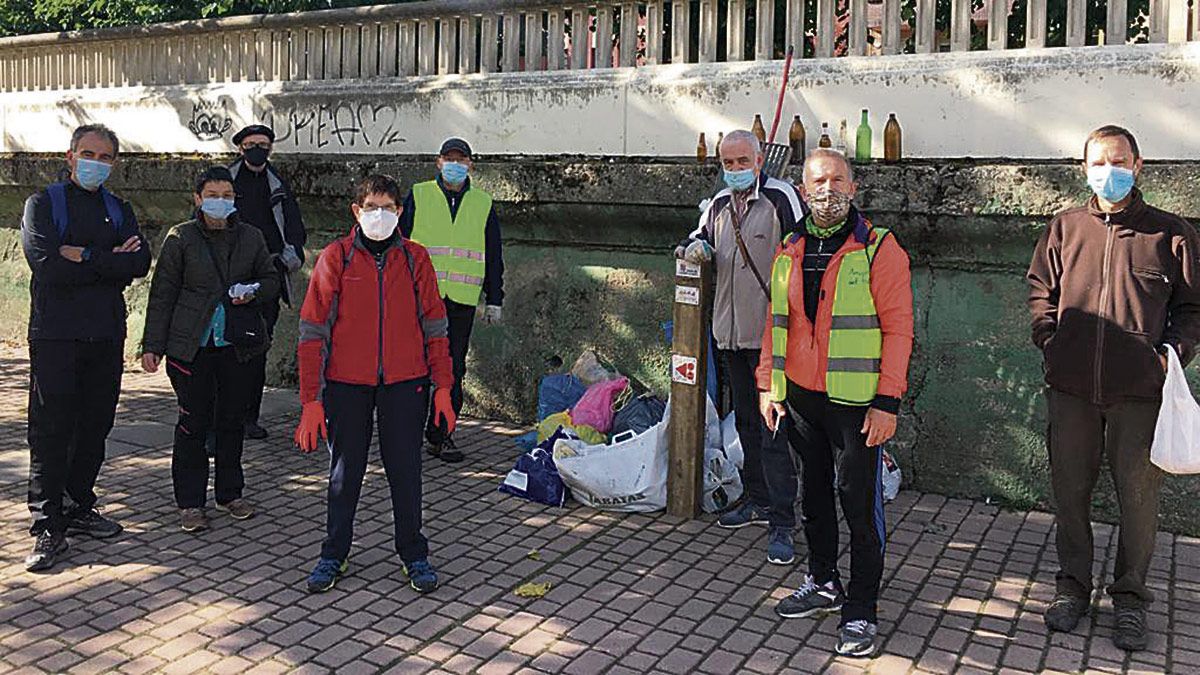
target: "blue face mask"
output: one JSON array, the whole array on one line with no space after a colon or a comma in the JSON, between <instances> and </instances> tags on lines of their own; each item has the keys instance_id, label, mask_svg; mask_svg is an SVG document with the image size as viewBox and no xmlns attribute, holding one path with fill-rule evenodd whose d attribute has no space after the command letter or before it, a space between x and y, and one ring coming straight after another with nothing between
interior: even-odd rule
<instances>
[{"instance_id":1,"label":"blue face mask","mask_svg":"<svg viewBox=\"0 0 1200 675\"><path fill-rule=\"evenodd\" d=\"M726 185L731 189L739 192L750 188L755 182L756 177L753 169L748 169L737 171L731 171L727 169L723 171L723 178Z\"/></svg>"},{"instance_id":2,"label":"blue face mask","mask_svg":"<svg viewBox=\"0 0 1200 675\"><path fill-rule=\"evenodd\" d=\"M443 180L450 184L455 185L464 182L468 174L468 169L466 165L461 163L445 161L442 166L441 173Z\"/></svg>"},{"instance_id":3,"label":"blue face mask","mask_svg":"<svg viewBox=\"0 0 1200 675\"><path fill-rule=\"evenodd\" d=\"M215 220L226 220L236 209L234 200L212 197L207 197L202 199L201 210L207 216Z\"/></svg>"},{"instance_id":4,"label":"blue face mask","mask_svg":"<svg viewBox=\"0 0 1200 675\"><path fill-rule=\"evenodd\" d=\"M95 190L107 180L111 172L111 164L83 158L77 158L74 173L74 177L80 186L88 190Z\"/></svg>"},{"instance_id":5,"label":"blue face mask","mask_svg":"<svg viewBox=\"0 0 1200 675\"><path fill-rule=\"evenodd\" d=\"M1087 172L1087 178L1089 186L1098 197L1110 203L1116 203L1121 201L1129 195L1135 185L1135 176L1132 170L1107 164L1089 166Z\"/></svg>"}]
</instances>

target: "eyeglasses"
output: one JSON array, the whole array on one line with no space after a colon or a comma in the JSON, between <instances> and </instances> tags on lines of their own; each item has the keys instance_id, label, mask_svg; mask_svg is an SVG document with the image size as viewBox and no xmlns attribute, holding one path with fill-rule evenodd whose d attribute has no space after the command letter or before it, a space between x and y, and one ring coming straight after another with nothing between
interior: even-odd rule
<instances>
[{"instance_id":1,"label":"eyeglasses","mask_svg":"<svg viewBox=\"0 0 1200 675\"><path fill-rule=\"evenodd\" d=\"M396 205L379 207L381 206L363 206L361 209L362 212L373 212L381 209L390 213L396 214L400 208Z\"/></svg>"},{"instance_id":2,"label":"eyeglasses","mask_svg":"<svg viewBox=\"0 0 1200 675\"><path fill-rule=\"evenodd\" d=\"M271 149L271 142L260 142L256 143L243 143L240 148L244 151L249 150L256 147L262 149L267 150Z\"/></svg>"}]
</instances>

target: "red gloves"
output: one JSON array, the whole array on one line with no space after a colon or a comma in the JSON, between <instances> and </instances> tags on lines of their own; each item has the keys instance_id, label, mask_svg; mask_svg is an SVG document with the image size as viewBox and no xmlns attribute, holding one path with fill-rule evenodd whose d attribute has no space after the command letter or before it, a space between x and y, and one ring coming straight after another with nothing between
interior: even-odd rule
<instances>
[{"instance_id":1,"label":"red gloves","mask_svg":"<svg viewBox=\"0 0 1200 675\"><path fill-rule=\"evenodd\" d=\"M303 404L301 420L295 431L294 441L303 453L310 453L316 450L320 438L328 438L324 409L321 401L317 400Z\"/></svg>"},{"instance_id":2,"label":"red gloves","mask_svg":"<svg viewBox=\"0 0 1200 675\"><path fill-rule=\"evenodd\" d=\"M456 415L453 409L449 388L439 388L435 390L433 398L433 405L435 413L435 424L440 427L444 422L445 426L444 432L448 437L455 430L456 422Z\"/></svg>"}]
</instances>

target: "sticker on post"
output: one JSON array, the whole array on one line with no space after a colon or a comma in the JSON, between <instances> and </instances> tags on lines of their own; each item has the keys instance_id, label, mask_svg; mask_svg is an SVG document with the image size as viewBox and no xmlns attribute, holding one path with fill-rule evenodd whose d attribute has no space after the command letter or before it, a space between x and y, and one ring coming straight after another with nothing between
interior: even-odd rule
<instances>
[{"instance_id":1,"label":"sticker on post","mask_svg":"<svg viewBox=\"0 0 1200 675\"><path fill-rule=\"evenodd\" d=\"M700 303L700 288L692 286L675 286L675 302L688 305L698 306Z\"/></svg>"},{"instance_id":2,"label":"sticker on post","mask_svg":"<svg viewBox=\"0 0 1200 675\"><path fill-rule=\"evenodd\" d=\"M696 263L692 263L682 259L676 259L676 276L686 278L692 278L699 279L701 275L701 269L700 265Z\"/></svg>"},{"instance_id":3,"label":"sticker on post","mask_svg":"<svg viewBox=\"0 0 1200 675\"><path fill-rule=\"evenodd\" d=\"M678 354L672 354L672 381L678 383L689 385L695 385L697 382L697 358Z\"/></svg>"}]
</instances>

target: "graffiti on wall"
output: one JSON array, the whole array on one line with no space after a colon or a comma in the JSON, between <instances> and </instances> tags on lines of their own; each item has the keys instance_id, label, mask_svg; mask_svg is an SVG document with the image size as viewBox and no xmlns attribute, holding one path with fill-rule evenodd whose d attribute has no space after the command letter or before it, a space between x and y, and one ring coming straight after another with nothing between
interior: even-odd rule
<instances>
[{"instance_id":1,"label":"graffiti on wall","mask_svg":"<svg viewBox=\"0 0 1200 675\"><path fill-rule=\"evenodd\" d=\"M272 127L276 132L275 149L318 151L327 150L381 149L392 148L407 141L402 134L398 108L391 103L357 102L329 103L300 105L290 108L276 108L262 112L262 122Z\"/></svg>"},{"instance_id":2,"label":"graffiti on wall","mask_svg":"<svg viewBox=\"0 0 1200 675\"><path fill-rule=\"evenodd\" d=\"M191 119L187 122L187 127L198 140L207 141L220 139L230 130L233 124L233 119L224 105L220 103L204 100L193 103Z\"/></svg>"}]
</instances>

